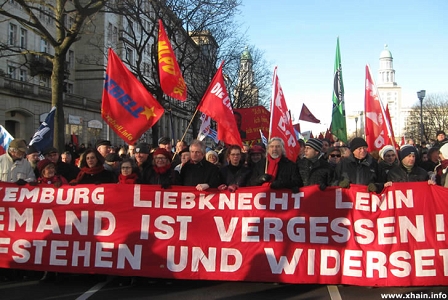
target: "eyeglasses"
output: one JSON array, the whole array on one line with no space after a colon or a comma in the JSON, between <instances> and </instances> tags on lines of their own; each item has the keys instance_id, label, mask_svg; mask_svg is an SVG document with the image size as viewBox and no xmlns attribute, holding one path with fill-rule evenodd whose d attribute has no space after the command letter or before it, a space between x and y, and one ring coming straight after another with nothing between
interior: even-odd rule
<instances>
[{"instance_id":1,"label":"eyeglasses","mask_svg":"<svg viewBox=\"0 0 448 300\"><path fill-rule=\"evenodd\" d=\"M240 153L231 153L230 156L239 156L242 154Z\"/></svg>"},{"instance_id":2,"label":"eyeglasses","mask_svg":"<svg viewBox=\"0 0 448 300\"><path fill-rule=\"evenodd\" d=\"M331 156L332 158L336 157L340 158L342 156L339 154L330 154L330 158Z\"/></svg>"},{"instance_id":3,"label":"eyeglasses","mask_svg":"<svg viewBox=\"0 0 448 300\"><path fill-rule=\"evenodd\" d=\"M162 161L167 159L164 157L156 157L153 159L157 160L161 160Z\"/></svg>"}]
</instances>

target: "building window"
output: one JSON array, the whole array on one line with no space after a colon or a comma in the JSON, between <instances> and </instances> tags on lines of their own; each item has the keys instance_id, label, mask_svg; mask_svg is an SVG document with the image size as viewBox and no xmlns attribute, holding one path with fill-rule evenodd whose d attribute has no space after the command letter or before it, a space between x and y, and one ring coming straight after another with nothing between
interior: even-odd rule
<instances>
[{"instance_id":1,"label":"building window","mask_svg":"<svg viewBox=\"0 0 448 300\"><path fill-rule=\"evenodd\" d=\"M11 79L17 79L16 76L17 76L16 73L16 67L12 66L8 66L8 75L9 75Z\"/></svg>"},{"instance_id":2,"label":"building window","mask_svg":"<svg viewBox=\"0 0 448 300\"><path fill-rule=\"evenodd\" d=\"M21 28L20 33L20 47L23 49L27 49L27 30L23 28Z\"/></svg>"},{"instance_id":3,"label":"building window","mask_svg":"<svg viewBox=\"0 0 448 300\"><path fill-rule=\"evenodd\" d=\"M132 35L133 33L133 22L129 21L128 20L128 25L126 31L129 35Z\"/></svg>"},{"instance_id":4,"label":"building window","mask_svg":"<svg viewBox=\"0 0 448 300\"><path fill-rule=\"evenodd\" d=\"M115 25L113 28L112 42L113 41L114 43L118 42L118 29Z\"/></svg>"},{"instance_id":5,"label":"building window","mask_svg":"<svg viewBox=\"0 0 448 300\"><path fill-rule=\"evenodd\" d=\"M126 59L130 65L134 65L134 62L133 51L130 47L126 48Z\"/></svg>"},{"instance_id":6,"label":"building window","mask_svg":"<svg viewBox=\"0 0 448 300\"><path fill-rule=\"evenodd\" d=\"M48 53L48 41L45 40L41 38L41 52Z\"/></svg>"},{"instance_id":7,"label":"building window","mask_svg":"<svg viewBox=\"0 0 448 300\"><path fill-rule=\"evenodd\" d=\"M69 49L68 56L68 65L69 69L74 69L75 62L74 55L74 51L70 50Z\"/></svg>"},{"instance_id":8,"label":"building window","mask_svg":"<svg viewBox=\"0 0 448 300\"><path fill-rule=\"evenodd\" d=\"M22 69L20 69L19 72L19 80L22 81L27 81L27 71Z\"/></svg>"},{"instance_id":9,"label":"building window","mask_svg":"<svg viewBox=\"0 0 448 300\"><path fill-rule=\"evenodd\" d=\"M112 23L109 22L108 25L107 33L107 37L109 41L112 41L113 35L112 27L113 29Z\"/></svg>"},{"instance_id":10,"label":"building window","mask_svg":"<svg viewBox=\"0 0 448 300\"><path fill-rule=\"evenodd\" d=\"M50 87L50 78L46 76L42 75L40 77L40 86L46 87Z\"/></svg>"},{"instance_id":11,"label":"building window","mask_svg":"<svg viewBox=\"0 0 448 300\"><path fill-rule=\"evenodd\" d=\"M8 40L9 45L13 46L16 45L17 30L17 26L14 24L10 23L9 29L9 33Z\"/></svg>"},{"instance_id":12,"label":"building window","mask_svg":"<svg viewBox=\"0 0 448 300\"><path fill-rule=\"evenodd\" d=\"M74 90L74 85L71 83L67 83L66 86L66 93L71 94L73 94Z\"/></svg>"}]
</instances>

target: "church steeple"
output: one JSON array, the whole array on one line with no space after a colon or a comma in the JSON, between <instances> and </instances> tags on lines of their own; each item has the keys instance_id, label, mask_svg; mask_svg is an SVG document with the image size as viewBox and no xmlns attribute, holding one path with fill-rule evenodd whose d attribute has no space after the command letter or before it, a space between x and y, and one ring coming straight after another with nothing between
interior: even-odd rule
<instances>
[{"instance_id":1,"label":"church steeple","mask_svg":"<svg viewBox=\"0 0 448 300\"><path fill-rule=\"evenodd\" d=\"M378 81L377 86L396 86L397 84L395 81L395 71L393 68L393 59L392 54L389 50L387 44L386 44L383 51L381 52L379 60L380 60L380 66L378 72Z\"/></svg>"},{"instance_id":2,"label":"church steeple","mask_svg":"<svg viewBox=\"0 0 448 300\"><path fill-rule=\"evenodd\" d=\"M240 57L240 67L239 71L237 84L234 91L234 99L233 107L236 108L250 107L258 105L258 99L259 93L254 81L253 60L249 50L247 46L246 46Z\"/></svg>"}]
</instances>

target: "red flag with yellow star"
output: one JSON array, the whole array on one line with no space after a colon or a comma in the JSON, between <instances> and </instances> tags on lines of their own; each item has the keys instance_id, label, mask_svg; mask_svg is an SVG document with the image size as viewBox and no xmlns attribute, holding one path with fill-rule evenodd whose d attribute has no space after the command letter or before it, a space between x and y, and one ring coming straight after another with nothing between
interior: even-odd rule
<instances>
[{"instance_id":1,"label":"red flag with yellow star","mask_svg":"<svg viewBox=\"0 0 448 300\"><path fill-rule=\"evenodd\" d=\"M102 117L105 121L126 143L131 144L135 143L141 136L146 131L156 123L164 113L164 109L152 95L147 91L143 85L126 67L112 49L109 49L108 58L108 62L102 98Z\"/></svg>"}]
</instances>

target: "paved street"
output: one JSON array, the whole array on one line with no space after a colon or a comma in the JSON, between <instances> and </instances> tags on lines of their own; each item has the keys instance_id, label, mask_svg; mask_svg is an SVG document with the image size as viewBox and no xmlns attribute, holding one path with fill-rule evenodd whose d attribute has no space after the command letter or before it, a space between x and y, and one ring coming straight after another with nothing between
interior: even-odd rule
<instances>
[{"instance_id":1,"label":"paved street","mask_svg":"<svg viewBox=\"0 0 448 300\"><path fill-rule=\"evenodd\" d=\"M371 288L352 286L300 285L265 283L218 281L176 280L137 278L131 283L129 278L108 276L106 281L99 281L97 277L85 275L68 275L57 282L40 282L35 278L11 281L0 282L0 299L5 300L34 299L56 299L61 300L76 299L80 300L89 299L178 299L186 300L191 299L313 299L385 299L384 294L392 294L388 297L399 297L411 299L448 299L448 287L379 288Z\"/></svg>"}]
</instances>

